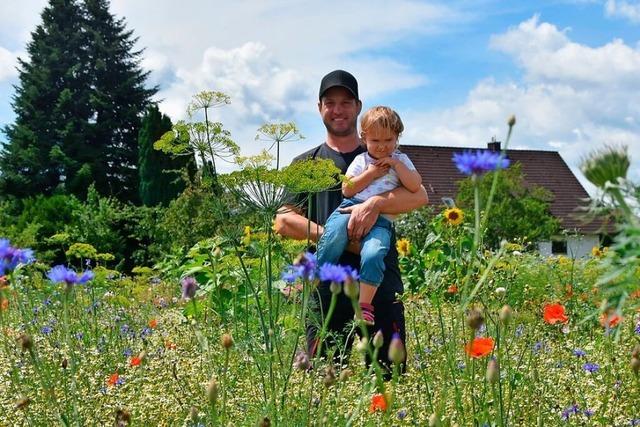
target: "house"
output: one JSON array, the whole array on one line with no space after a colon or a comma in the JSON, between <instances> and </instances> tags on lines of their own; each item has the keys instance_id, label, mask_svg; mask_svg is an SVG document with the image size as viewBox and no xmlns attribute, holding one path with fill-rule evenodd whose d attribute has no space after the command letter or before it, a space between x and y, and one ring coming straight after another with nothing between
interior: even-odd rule
<instances>
[{"instance_id":1,"label":"house","mask_svg":"<svg viewBox=\"0 0 640 427\"><path fill-rule=\"evenodd\" d=\"M600 240L599 231L601 224L594 222L585 225L576 215L577 208L585 205L589 195L571 171L558 152L537 150L514 150L508 149L506 155L513 164L517 162L521 163L526 182L543 187L552 193L554 198L550 205L550 211L560 222L563 233L553 237L551 241L538 242L539 253L546 255L563 254L573 258L588 256L594 246L599 246ZM476 148L402 145L401 150L411 158L421 176L430 200L434 204L443 204L443 198L455 199L458 181L467 177L458 171L452 160L453 154L461 152L467 149L476 150ZM494 141L488 143L486 150L500 151L500 142Z\"/></svg>"}]
</instances>

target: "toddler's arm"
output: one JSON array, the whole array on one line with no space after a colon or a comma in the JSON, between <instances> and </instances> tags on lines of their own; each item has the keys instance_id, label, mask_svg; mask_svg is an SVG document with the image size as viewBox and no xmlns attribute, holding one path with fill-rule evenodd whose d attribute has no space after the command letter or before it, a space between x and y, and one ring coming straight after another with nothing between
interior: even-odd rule
<instances>
[{"instance_id":1,"label":"toddler's arm","mask_svg":"<svg viewBox=\"0 0 640 427\"><path fill-rule=\"evenodd\" d=\"M387 173L389 166L370 164L365 171L358 175L353 177L347 176L349 182L344 182L342 185L342 190L343 196L347 198L352 197L367 187L376 179L383 176Z\"/></svg>"}]
</instances>

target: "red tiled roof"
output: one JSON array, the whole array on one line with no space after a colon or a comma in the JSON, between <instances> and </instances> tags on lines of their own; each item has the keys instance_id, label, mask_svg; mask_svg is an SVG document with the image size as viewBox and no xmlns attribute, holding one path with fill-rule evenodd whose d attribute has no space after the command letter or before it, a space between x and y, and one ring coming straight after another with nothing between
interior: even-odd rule
<instances>
[{"instance_id":1,"label":"red tiled roof","mask_svg":"<svg viewBox=\"0 0 640 427\"><path fill-rule=\"evenodd\" d=\"M562 228L566 230L574 230L586 234L598 233L599 225L595 222L586 225L576 218L577 208L588 204L581 199L589 198L588 194L563 160L558 152L535 150L507 150L507 157L514 163L519 162L522 166L522 171L525 176L525 182L543 187L551 192L554 196L550 209L552 214L561 221ZM456 182L466 177L457 170L452 160L453 154L463 151L467 148L428 146L402 145L401 150L409 156L421 175L423 184L427 191L431 204L440 205L442 197L449 197L455 199L457 188Z\"/></svg>"}]
</instances>

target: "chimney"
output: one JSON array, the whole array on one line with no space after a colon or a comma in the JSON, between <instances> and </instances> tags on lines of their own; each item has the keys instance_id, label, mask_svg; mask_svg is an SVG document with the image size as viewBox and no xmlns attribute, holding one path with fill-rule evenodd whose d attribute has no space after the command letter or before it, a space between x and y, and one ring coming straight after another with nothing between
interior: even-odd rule
<instances>
[{"instance_id":1,"label":"chimney","mask_svg":"<svg viewBox=\"0 0 640 427\"><path fill-rule=\"evenodd\" d=\"M496 140L496 138L497 137L493 136L490 142L487 143L487 148L492 151L501 151L501 142Z\"/></svg>"}]
</instances>

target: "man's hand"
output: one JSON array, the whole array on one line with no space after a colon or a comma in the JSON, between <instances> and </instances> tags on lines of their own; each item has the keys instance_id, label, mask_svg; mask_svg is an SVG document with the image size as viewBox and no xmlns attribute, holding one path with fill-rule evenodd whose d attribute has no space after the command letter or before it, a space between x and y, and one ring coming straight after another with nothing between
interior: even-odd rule
<instances>
[{"instance_id":1,"label":"man's hand","mask_svg":"<svg viewBox=\"0 0 640 427\"><path fill-rule=\"evenodd\" d=\"M361 203L347 208L340 209L340 213L349 213L351 214L348 225L348 236L350 241L360 241L370 230L376 222L380 212L377 203L377 197L373 197Z\"/></svg>"}]
</instances>

